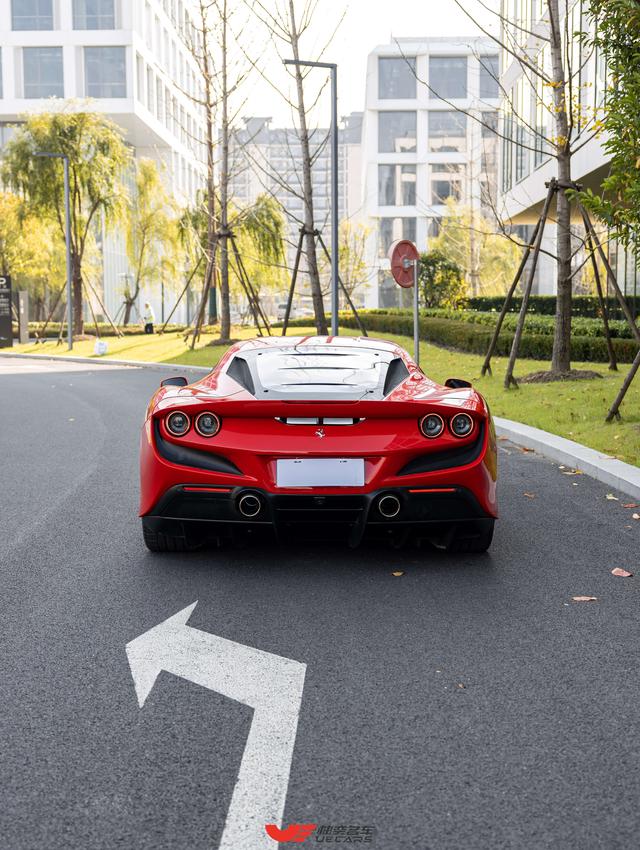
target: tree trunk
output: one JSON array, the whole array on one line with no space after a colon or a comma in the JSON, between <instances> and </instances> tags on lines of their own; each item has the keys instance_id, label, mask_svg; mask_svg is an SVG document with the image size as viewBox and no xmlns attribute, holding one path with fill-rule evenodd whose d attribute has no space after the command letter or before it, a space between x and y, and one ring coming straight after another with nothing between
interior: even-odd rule
<instances>
[{"instance_id":1,"label":"tree trunk","mask_svg":"<svg viewBox=\"0 0 640 850\"><path fill-rule=\"evenodd\" d=\"M200 12L202 28L202 58L205 95L207 162L207 263L204 279L205 288L209 285L211 291L215 291L216 281L216 250L217 232L215 209L215 173L214 150L214 107L212 87L212 76L210 68L209 43L209 30L207 20L208 10L201 1L200 6ZM208 314L210 322L215 323L218 317L215 309Z\"/></svg>"},{"instance_id":2,"label":"tree trunk","mask_svg":"<svg viewBox=\"0 0 640 850\"><path fill-rule=\"evenodd\" d=\"M81 260L75 251L72 255L72 282L73 304L73 331L74 335L81 335L84 333L83 310L83 292L82 277Z\"/></svg>"},{"instance_id":3,"label":"tree trunk","mask_svg":"<svg viewBox=\"0 0 640 850\"><path fill-rule=\"evenodd\" d=\"M228 197L229 175L229 136L227 62L227 0L223 0L222 10L221 35L222 114L221 119L221 164L219 177L220 193L220 223L221 227L220 248L220 269L221 273L220 288L220 339L225 340L230 339L231 332L228 239Z\"/></svg>"},{"instance_id":4,"label":"tree trunk","mask_svg":"<svg viewBox=\"0 0 640 850\"><path fill-rule=\"evenodd\" d=\"M315 228L313 201L311 156L304 98L302 71L300 65L294 65L297 92L298 112L300 127L300 140L302 155L303 189L305 240L305 252L314 311L316 328L318 335L328 335L328 328L324 308L316 250L316 241L313 232ZM295 60L299 60L299 41L295 18L294 1L289 0L291 46L293 54Z\"/></svg>"},{"instance_id":5,"label":"tree trunk","mask_svg":"<svg viewBox=\"0 0 640 850\"><path fill-rule=\"evenodd\" d=\"M550 20L550 48L552 68L554 111L554 127L556 139L559 188L557 194L556 216L557 226L557 288L556 315L551 370L559 372L569 371L570 367L571 319L572 301L571 254L571 232L570 228L571 212L570 203L564 188L571 184L571 153L569 135L566 94L566 84L563 63L563 52L560 25L559 5L558 0L548 0Z\"/></svg>"}]
</instances>

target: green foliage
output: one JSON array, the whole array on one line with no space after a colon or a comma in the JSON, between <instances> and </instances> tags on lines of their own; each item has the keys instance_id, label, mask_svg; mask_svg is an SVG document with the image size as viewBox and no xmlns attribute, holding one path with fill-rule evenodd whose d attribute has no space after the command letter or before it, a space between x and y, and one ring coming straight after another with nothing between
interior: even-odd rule
<instances>
[{"instance_id":1,"label":"green foliage","mask_svg":"<svg viewBox=\"0 0 640 850\"><path fill-rule=\"evenodd\" d=\"M122 220L126 206L126 193L123 176L130 162L130 153L118 128L103 115L87 112L64 112L29 114L5 149L1 175L4 183L19 193L26 201L28 211L42 219L54 222L64 238L65 227L63 167L60 159L36 156L42 152L66 155L69 160L71 211L71 249L73 266L75 323L77 332L82 332L82 265L86 250L91 247L92 227L101 215L107 227Z\"/></svg>"},{"instance_id":2,"label":"green foliage","mask_svg":"<svg viewBox=\"0 0 640 850\"><path fill-rule=\"evenodd\" d=\"M50 225L28 210L23 200L17 195L7 192L0 192L0 274L14 276L14 285L22 286L30 283L30 294L35 295L35 286L41 292L40 284L47 279L55 259L55 243Z\"/></svg>"},{"instance_id":3,"label":"green foliage","mask_svg":"<svg viewBox=\"0 0 640 850\"><path fill-rule=\"evenodd\" d=\"M599 318L601 314L598 298L594 296L573 296L572 303L572 313L574 317L579 316ZM554 316L556 309L556 296L535 295L530 297L528 308L528 315L534 314ZM504 302L504 296L482 296L469 298L465 305L474 310L483 311L500 311ZM612 297L607 300L608 313L611 317L622 318L622 312L616 299ZM515 296L510 305L509 312L519 312L522 300L521 296ZM637 297L635 305L635 311L640 313L640 297ZM627 301L633 311L633 297L627 297Z\"/></svg>"},{"instance_id":4,"label":"green foliage","mask_svg":"<svg viewBox=\"0 0 640 850\"><path fill-rule=\"evenodd\" d=\"M496 318L496 314L486 314L486 321L468 320L473 314L469 311L421 310L420 325L421 339L455 350L485 355L491 339ZM413 317L410 310L396 309L380 309L359 312L369 334L387 333L413 336ZM591 325L579 325L571 339L572 359L587 362L609 362L605 338L594 333L596 323L594 320ZM530 328L528 319L521 341L519 354L521 358L548 359L551 355L553 344L553 321L544 317L537 317L542 323ZM631 363L638 350L638 343L633 339L619 337L612 340L616 355L620 363ZM510 314L508 326L504 326L495 352L497 356L508 356L513 342L516 317ZM340 325L349 328L358 328L351 313L340 313ZM290 321L291 326L307 326L309 318Z\"/></svg>"},{"instance_id":5,"label":"green foliage","mask_svg":"<svg viewBox=\"0 0 640 850\"><path fill-rule=\"evenodd\" d=\"M619 240L628 245L640 231L640 93L640 4L635 0L590 0L588 10L595 23L595 37L583 36L586 41L595 45L601 58L606 61L611 85L604 103L603 125L606 133L602 143L610 159L607 177L602 181L602 194L594 194L591 190L580 193L581 200L594 214L608 225Z\"/></svg>"},{"instance_id":6,"label":"green foliage","mask_svg":"<svg viewBox=\"0 0 640 850\"><path fill-rule=\"evenodd\" d=\"M479 354L486 354L493 330L490 326L423 315L420 319L420 338L433 343L457 350ZM413 336L413 316L399 313L385 314L362 311L361 316L369 333L389 333ZM602 337L576 335L571 338L571 359L587 362L608 362L606 340ZM550 359L553 346L553 333L531 333L526 329L521 340L519 356L523 358ZM622 363L631 363L639 349L636 340L618 338L612 340L617 358ZM506 330L501 333L495 353L499 356L509 356L514 334ZM350 328L358 327L353 317L345 313L340 319L340 324Z\"/></svg>"},{"instance_id":7,"label":"green foliage","mask_svg":"<svg viewBox=\"0 0 640 850\"><path fill-rule=\"evenodd\" d=\"M252 205L238 212L234 229L236 233L239 251L250 279L258 292L265 289L271 290L281 288L286 277L284 254L284 241L286 233L285 221L281 205L275 198L266 194L260 194ZM235 262L233 262L232 286L236 291L240 291L240 283L235 272Z\"/></svg>"},{"instance_id":8,"label":"green foliage","mask_svg":"<svg viewBox=\"0 0 640 850\"><path fill-rule=\"evenodd\" d=\"M46 326L45 331L45 322L41 321L29 322L29 331L30 337L40 339L54 339L59 336L60 328L60 322L49 322ZM120 334L126 336L136 336L144 333L143 326L138 324L131 324L127 326L119 328ZM97 329L100 337L116 337L116 333L111 325L107 322L97 322ZM166 328L167 335L173 332L181 332L185 330L187 326L176 324L169 324ZM13 321L13 334L16 339L18 336L18 324ZM93 335L96 330L96 325L92 323L88 329L89 335Z\"/></svg>"},{"instance_id":9,"label":"green foliage","mask_svg":"<svg viewBox=\"0 0 640 850\"><path fill-rule=\"evenodd\" d=\"M463 302L466 296L466 286L461 268L457 263L438 250L433 250L421 254L419 259L418 280L420 291L421 303L427 307L449 307L454 308Z\"/></svg>"},{"instance_id":10,"label":"green foliage","mask_svg":"<svg viewBox=\"0 0 640 850\"><path fill-rule=\"evenodd\" d=\"M63 173L60 160L37 157L38 152L62 154L69 158L70 183L72 203L72 231L76 250L81 249L89 227L96 213L102 212L108 225L121 220L125 207L126 194L122 180L123 173L130 160L130 154L116 125L102 115L84 112L30 114L5 149L2 175L4 180L25 196L32 210L57 221L64 236L64 206Z\"/></svg>"},{"instance_id":11,"label":"green foliage","mask_svg":"<svg viewBox=\"0 0 640 850\"><path fill-rule=\"evenodd\" d=\"M442 219L440 232L437 238L430 240L430 247L434 250L442 253L456 264L462 271L468 286L472 287L477 286L477 291L487 294L498 294L506 292L514 276L522 253L517 245L501 233L497 233L493 224L478 211L461 205L451 198L447 202L447 215Z\"/></svg>"},{"instance_id":12,"label":"green foliage","mask_svg":"<svg viewBox=\"0 0 640 850\"><path fill-rule=\"evenodd\" d=\"M134 271L133 286L127 285L123 293L126 305L123 324L128 325L132 308L142 288L152 288L158 285L163 278L168 282L175 280L178 262L179 234L174 208L161 180L156 164L153 160L142 158L136 161L135 194L130 203L127 216L126 245L129 262Z\"/></svg>"}]
</instances>

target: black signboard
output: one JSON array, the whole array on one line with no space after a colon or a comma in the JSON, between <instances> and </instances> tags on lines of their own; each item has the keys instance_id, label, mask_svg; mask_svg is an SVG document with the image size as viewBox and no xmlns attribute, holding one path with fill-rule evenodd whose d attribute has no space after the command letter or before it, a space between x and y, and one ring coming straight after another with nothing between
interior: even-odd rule
<instances>
[{"instance_id":1,"label":"black signboard","mask_svg":"<svg viewBox=\"0 0 640 850\"><path fill-rule=\"evenodd\" d=\"M5 347L11 347L13 343L12 324L11 295L11 278L8 276L0 276L0 348Z\"/></svg>"}]
</instances>

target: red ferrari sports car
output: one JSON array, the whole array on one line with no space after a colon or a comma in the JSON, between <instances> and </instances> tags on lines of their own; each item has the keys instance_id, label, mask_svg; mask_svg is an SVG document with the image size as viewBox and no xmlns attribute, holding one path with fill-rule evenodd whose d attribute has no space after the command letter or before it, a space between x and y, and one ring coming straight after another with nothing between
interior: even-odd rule
<instances>
[{"instance_id":1,"label":"red ferrari sports car","mask_svg":"<svg viewBox=\"0 0 640 850\"><path fill-rule=\"evenodd\" d=\"M141 438L141 515L145 543L151 551L184 551L226 538L254 536L265 530L283 541L299 530L306 538L343 533L351 546L357 545L365 535L382 535L398 546L412 534L449 550L483 552L490 546L496 514L497 455L494 429L486 401L464 380L450 379L442 386L429 379L405 351L389 341L347 337L270 337L235 344L208 375L191 384L181 377L165 379L149 404Z\"/></svg>"}]
</instances>

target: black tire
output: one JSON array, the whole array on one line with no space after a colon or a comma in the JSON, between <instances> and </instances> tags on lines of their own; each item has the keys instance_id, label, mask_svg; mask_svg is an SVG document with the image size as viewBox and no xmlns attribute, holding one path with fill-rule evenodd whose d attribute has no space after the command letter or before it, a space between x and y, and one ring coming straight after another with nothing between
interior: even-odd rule
<instances>
[{"instance_id":1,"label":"black tire","mask_svg":"<svg viewBox=\"0 0 640 850\"><path fill-rule=\"evenodd\" d=\"M142 526L144 542L147 548L152 552L182 552L195 551L201 547L184 537L163 534L152 529L143 522Z\"/></svg>"},{"instance_id":2,"label":"black tire","mask_svg":"<svg viewBox=\"0 0 640 850\"><path fill-rule=\"evenodd\" d=\"M491 519L478 524L477 535L470 537L463 537L457 538L454 536L448 546L446 551L460 553L484 553L489 549L493 537L495 521Z\"/></svg>"}]
</instances>

